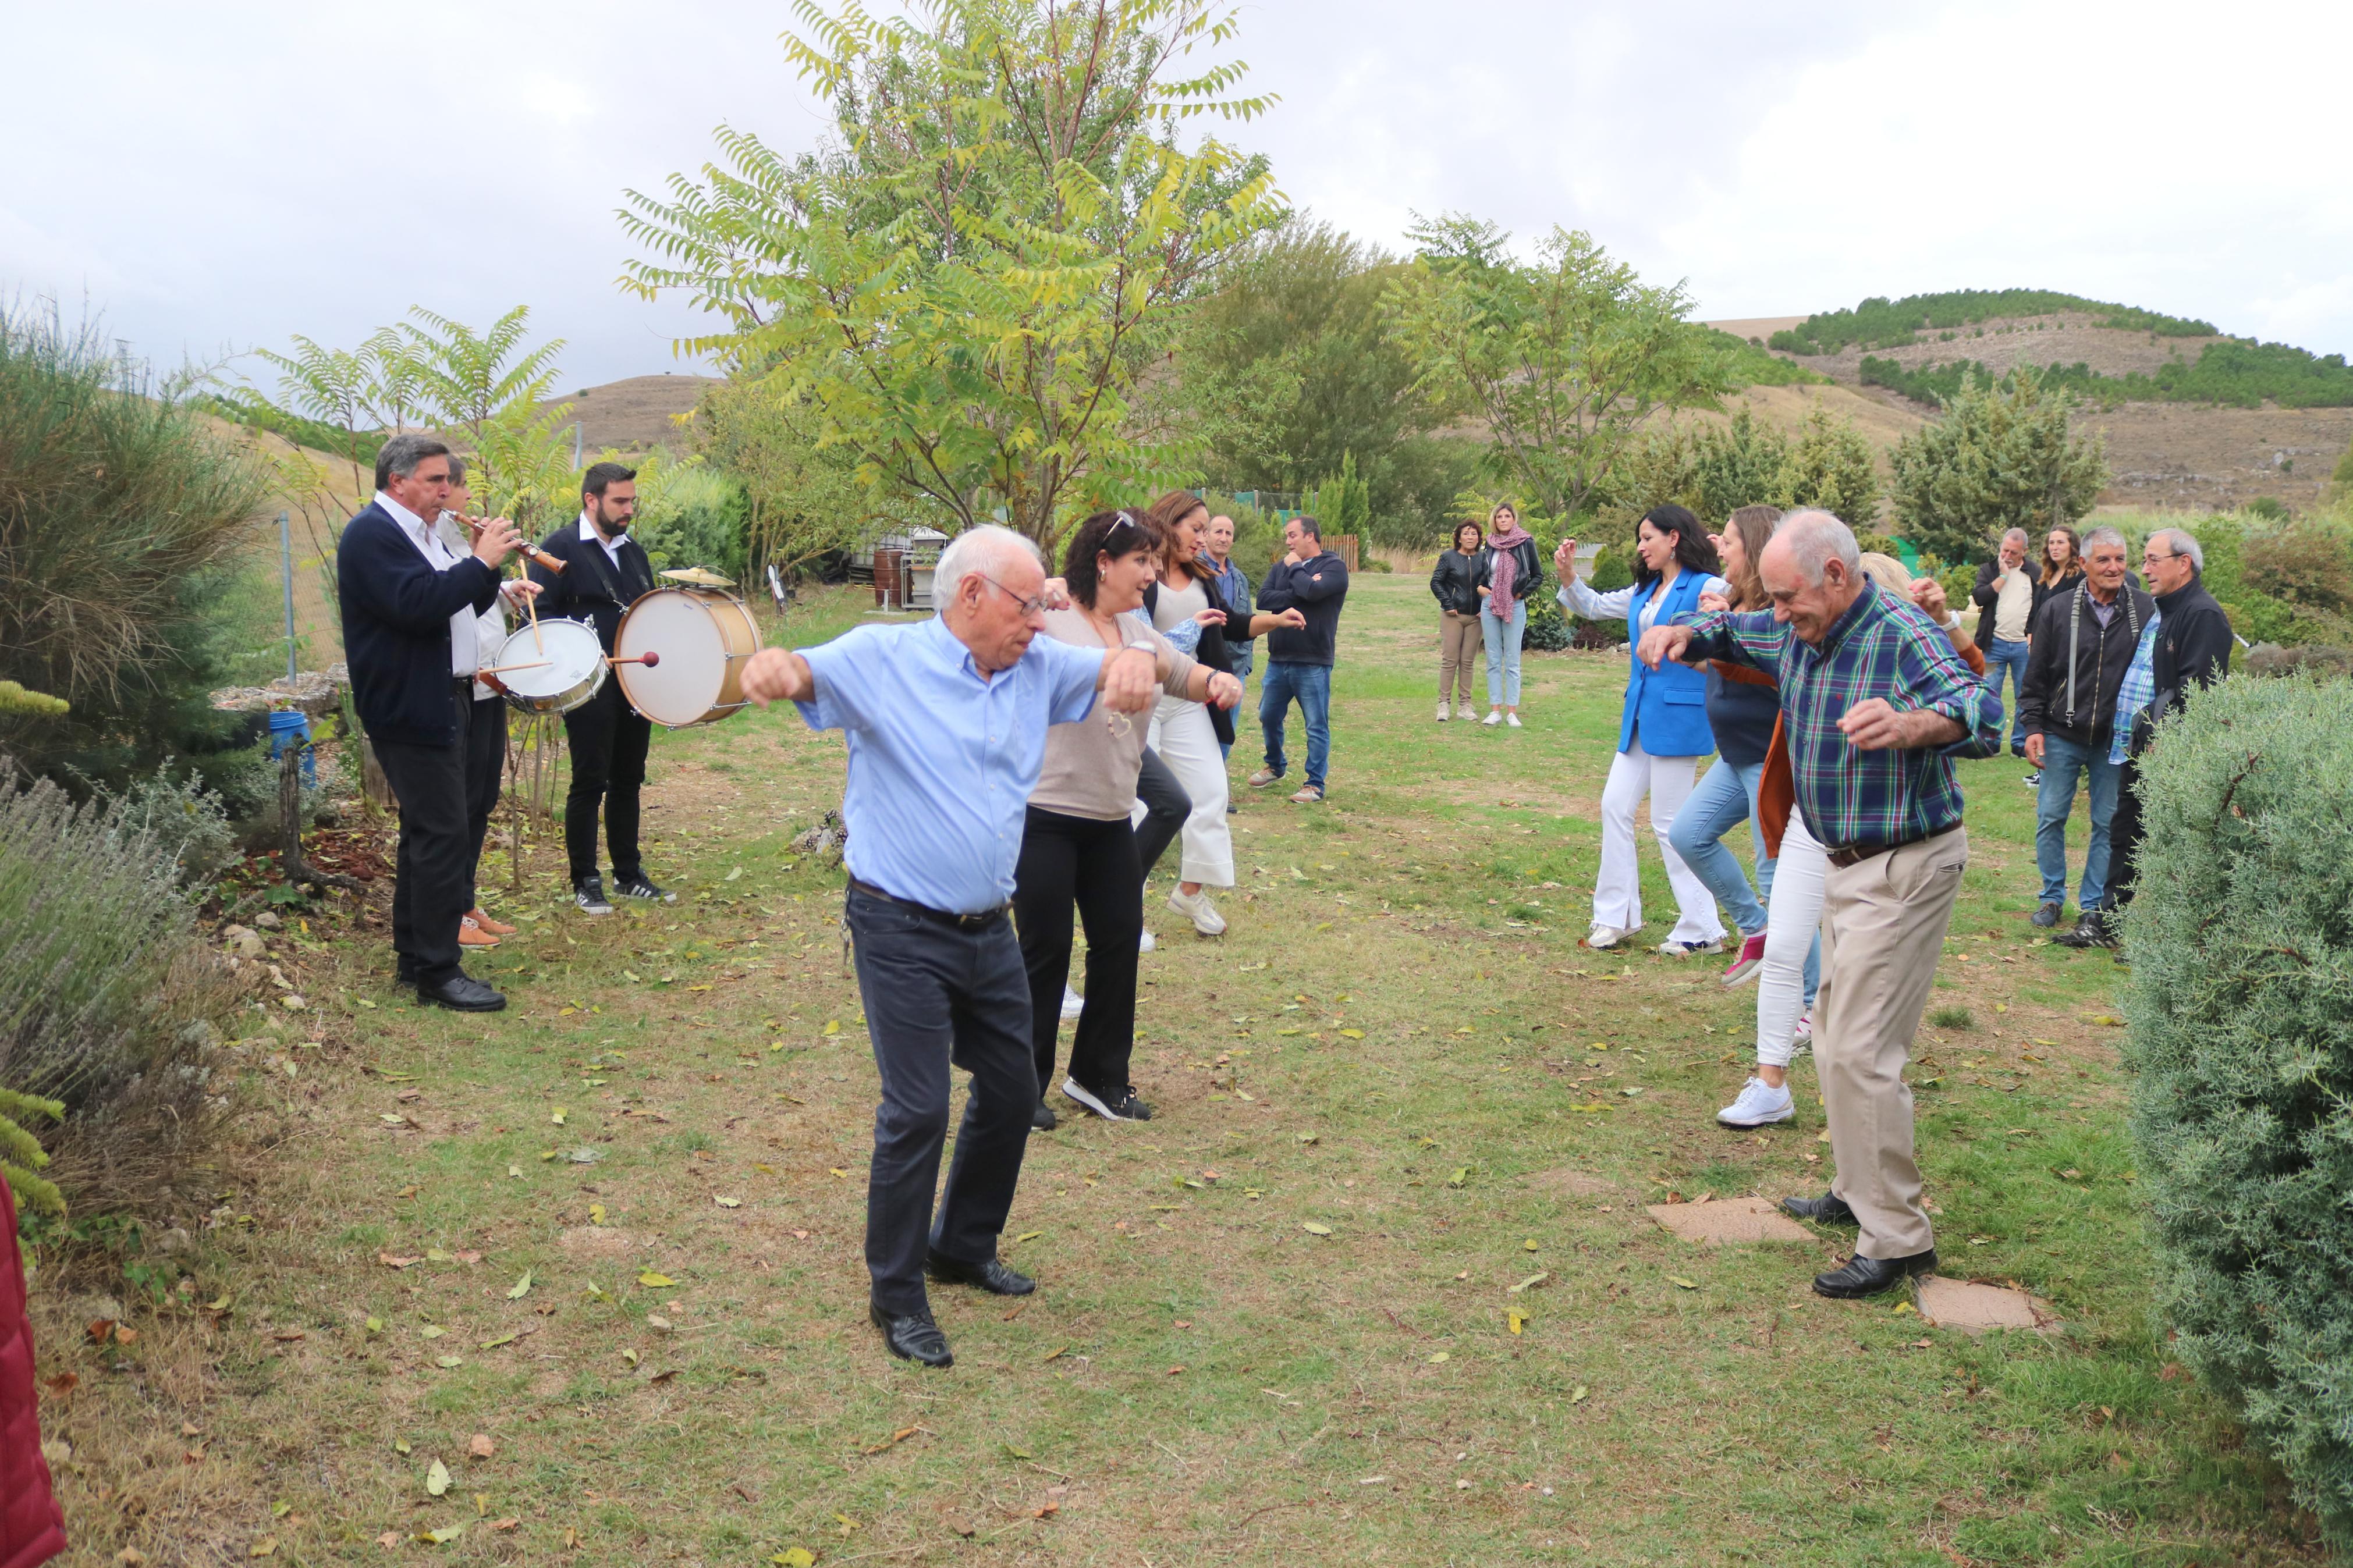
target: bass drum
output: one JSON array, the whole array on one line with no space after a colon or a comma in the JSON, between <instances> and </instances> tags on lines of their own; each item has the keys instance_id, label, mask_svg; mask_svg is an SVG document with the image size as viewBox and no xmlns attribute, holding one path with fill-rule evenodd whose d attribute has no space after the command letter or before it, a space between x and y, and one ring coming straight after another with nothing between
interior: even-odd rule
<instances>
[{"instance_id":1,"label":"bass drum","mask_svg":"<svg viewBox=\"0 0 2353 1568\"><path fill-rule=\"evenodd\" d=\"M507 702L522 712L535 714L566 714L590 700L603 686L609 669L594 626L567 619L549 619L514 630L505 638L492 667L512 667L493 678Z\"/></svg>"},{"instance_id":2,"label":"bass drum","mask_svg":"<svg viewBox=\"0 0 2353 1568\"><path fill-rule=\"evenodd\" d=\"M622 614L616 639L615 668L624 697L636 712L671 730L716 722L748 706L740 688L741 667L762 647L758 629L744 602L732 595L708 588L664 587L640 596ZM627 662L650 653L659 656L655 666Z\"/></svg>"}]
</instances>

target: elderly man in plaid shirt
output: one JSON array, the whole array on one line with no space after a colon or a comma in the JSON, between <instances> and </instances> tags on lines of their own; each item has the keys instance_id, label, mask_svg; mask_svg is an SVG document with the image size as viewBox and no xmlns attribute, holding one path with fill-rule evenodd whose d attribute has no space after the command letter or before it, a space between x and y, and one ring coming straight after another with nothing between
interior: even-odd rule
<instances>
[{"instance_id":1,"label":"elderly man in plaid shirt","mask_svg":"<svg viewBox=\"0 0 2353 1568\"><path fill-rule=\"evenodd\" d=\"M1815 1048L1837 1172L1831 1193L1819 1199L1785 1199L1786 1210L1819 1223L1860 1226L1854 1257L1813 1281L1819 1294L1846 1299L1875 1294L1935 1268L1936 1257L1915 1157L1912 1098L1901 1074L1922 1014L1968 854L1952 758L1999 754L2001 702L1957 657L1946 634L1922 610L1880 592L1862 573L1853 533L1831 513L1806 510L1787 520L1760 557L1760 576L1774 606L1768 614L1702 613L1645 633L1638 649L1644 661L1725 659L1764 669L1777 679L1799 805L1810 831L1829 849Z\"/></svg>"}]
</instances>

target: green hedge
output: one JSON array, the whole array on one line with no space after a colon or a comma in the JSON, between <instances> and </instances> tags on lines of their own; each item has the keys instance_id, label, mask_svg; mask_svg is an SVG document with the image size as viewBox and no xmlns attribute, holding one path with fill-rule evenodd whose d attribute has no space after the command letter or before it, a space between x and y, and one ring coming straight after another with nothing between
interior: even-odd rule
<instances>
[{"instance_id":1,"label":"green hedge","mask_svg":"<svg viewBox=\"0 0 2353 1568\"><path fill-rule=\"evenodd\" d=\"M2149 829L2128 924L2130 1058L2137 1071L2132 1121L2156 1260L2157 1310L2181 1358L2222 1394L2284 1468L2337 1549L2353 1547L2353 682L2240 677L2196 698L2186 716L2167 725L2147 763L2143 795Z\"/></svg>"}]
</instances>

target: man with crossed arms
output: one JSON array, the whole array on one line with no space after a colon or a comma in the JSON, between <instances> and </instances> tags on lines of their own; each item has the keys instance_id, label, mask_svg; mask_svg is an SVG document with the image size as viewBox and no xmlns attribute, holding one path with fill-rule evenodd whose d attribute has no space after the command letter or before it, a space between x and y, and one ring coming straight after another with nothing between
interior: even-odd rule
<instances>
[{"instance_id":1,"label":"man with crossed arms","mask_svg":"<svg viewBox=\"0 0 2353 1568\"><path fill-rule=\"evenodd\" d=\"M881 1087L871 1168L866 1251L872 1284L870 1312L893 1355L938 1367L954 1359L929 1306L923 1276L1022 1296L1036 1287L996 1256L1040 1092L1031 1050L1029 983L1008 914L1029 798L1039 777L1049 725L1089 721L1095 704L1139 718L1159 698L1161 673L1151 649L1089 649L1035 636L1045 626L1045 571L1035 546L1013 531L987 524L960 533L943 552L934 576L939 615L918 624L863 626L817 648L761 650L745 665L741 689L756 703L793 700L812 729L844 729L849 755L843 806L849 884L845 910ZM952 1063L974 1076L945 1190L934 1222L933 1197L946 1130Z\"/></svg>"},{"instance_id":2,"label":"man with crossed arms","mask_svg":"<svg viewBox=\"0 0 2353 1568\"><path fill-rule=\"evenodd\" d=\"M1759 558L1769 613L1706 612L1644 633L1637 652L1653 669L1669 658L1694 663L1718 658L1757 668L1776 677L1793 767L1797 804L1810 830L1829 851L1822 923L1822 972L1813 1038L1837 1173L1823 1198L1785 1198L1782 1208L1820 1224L1860 1226L1853 1258L1812 1281L1817 1293L1840 1299L1874 1295L1936 1266L1915 1155L1912 1095L1901 1076L1926 998L1968 854L1952 758L1998 755L2002 704L1955 654L1946 633L1915 606L1881 593L1863 574L1854 534L1831 513L1810 509L1787 519Z\"/></svg>"}]
</instances>

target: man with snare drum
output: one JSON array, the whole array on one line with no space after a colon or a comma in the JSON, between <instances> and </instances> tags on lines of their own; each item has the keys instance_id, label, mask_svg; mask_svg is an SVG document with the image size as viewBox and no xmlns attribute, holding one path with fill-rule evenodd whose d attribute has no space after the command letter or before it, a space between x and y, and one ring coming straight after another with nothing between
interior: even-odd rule
<instances>
[{"instance_id":1,"label":"man with snare drum","mask_svg":"<svg viewBox=\"0 0 2353 1568\"><path fill-rule=\"evenodd\" d=\"M649 747L652 722L631 710L617 680L607 679L589 700L564 714L573 773L565 807L566 846L577 907L593 917L613 913L597 870L597 816L602 806L617 893L626 898L671 903L676 896L649 880L639 853L640 795ZM614 461L590 465L582 478L583 509L576 522L557 528L541 544L543 552L566 563L561 574L534 562L529 572L543 589L541 614L592 622L607 656L613 654L622 613L655 586L653 570L644 549L628 535L636 509L635 470Z\"/></svg>"}]
</instances>

